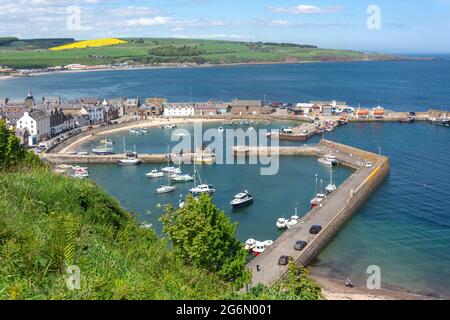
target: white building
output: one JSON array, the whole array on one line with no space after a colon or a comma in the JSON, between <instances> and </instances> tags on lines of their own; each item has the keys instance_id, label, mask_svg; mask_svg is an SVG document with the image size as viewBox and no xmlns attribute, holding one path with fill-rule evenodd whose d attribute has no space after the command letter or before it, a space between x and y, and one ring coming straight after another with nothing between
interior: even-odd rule
<instances>
[{"instance_id":1,"label":"white building","mask_svg":"<svg viewBox=\"0 0 450 320\"><path fill-rule=\"evenodd\" d=\"M195 113L194 106L190 104L171 104L164 107L164 116L167 117L190 117L195 115Z\"/></svg>"},{"instance_id":2,"label":"white building","mask_svg":"<svg viewBox=\"0 0 450 320\"><path fill-rule=\"evenodd\" d=\"M83 107L80 111L81 115L84 115L89 116L89 120L91 125L93 125L100 124L104 122L104 111L102 107L93 106L89 106L87 107Z\"/></svg>"},{"instance_id":3,"label":"white building","mask_svg":"<svg viewBox=\"0 0 450 320\"><path fill-rule=\"evenodd\" d=\"M312 109L314 105L313 103L297 103L296 108L304 112L302 113L305 115L309 115L312 111Z\"/></svg>"},{"instance_id":4,"label":"white building","mask_svg":"<svg viewBox=\"0 0 450 320\"><path fill-rule=\"evenodd\" d=\"M25 112L23 116L17 121L17 128L20 130L27 130L30 136L35 136L38 142L39 142L50 137L51 130L50 123L50 116L43 111L34 111L30 112Z\"/></svg>"}]
</instances>

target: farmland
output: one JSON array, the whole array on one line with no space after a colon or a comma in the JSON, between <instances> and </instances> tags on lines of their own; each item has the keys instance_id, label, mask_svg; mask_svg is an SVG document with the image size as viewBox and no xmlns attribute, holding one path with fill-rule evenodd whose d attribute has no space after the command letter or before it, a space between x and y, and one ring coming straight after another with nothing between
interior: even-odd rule
<instances>
[{"instance_id":1,"label":"farmland","mask_svg":"<svg viewBox=\"0 0 450 320\"><path fill-rule=\"evenodd\" d=\"M62 66L76 63L93 66L97 65L114 64L126 62L139 65L157 65L163 63L180 64L184 63L207 64L256 63L306 62L323 61L360 61L383 60L394 60L400 58L395 56L372 54L367 54L355 51L323 49L308 45L302 45L279 43L245 42L237 42L212 40L144 38L146 39L129 38L131 39L120 39L128 42L112 46L96 47L89 47L82 49L61 50L53 51L47 49L42 46L33 46L21 45L19 41L4 44L0 43L0 65L15 68L40 68Z\"/></svg>"}]
</instances>

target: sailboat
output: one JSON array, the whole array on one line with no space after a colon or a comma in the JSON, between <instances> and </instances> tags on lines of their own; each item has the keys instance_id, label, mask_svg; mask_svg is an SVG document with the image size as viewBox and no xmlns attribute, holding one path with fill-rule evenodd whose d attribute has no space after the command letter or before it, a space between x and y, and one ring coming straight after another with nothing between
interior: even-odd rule
<instances>
[{"instance_id":1,"label":"sailboat","mask_svg":"<svg viewBox=\"0 0 450 320\"><path fill-rule=\"evenodd\" d=\"M134 152L128 151L126 151L125 142L125 138L123 138L123 145L125 157L124 159L119 160L119 165L127 166L131 166L140 164L141 162L138 157L136 150L136 148L134 145Z\"/></svg>"},{"instance_id":2,"label":"sailboat","mask_svg":"<svg viewBox=\"0 0 450 320\"><path fill-rule=\"evenodd\" d=\"M164 194L174 192L176 189L177 188L168 184L166 185L162 186L156 189L155 193L160 194ZM170 178L168 176L168 183Z\"/></svg>"},{"instance_id":3,"label":"sailboat","mask_svg":"<svg viewBox=\"0 0 450 320\"><path fill-rule=\"evenodd\" d=\"M317 192L318 176L316 173L316 181L315 186L316 184L315 191L316 189L316 194L315 198L312 199L310 203L311 204L311 208L314 208L320 205L322 201L326 198L326 195L322 192L323 188L323 181L321 178L321 186L320 193Z\"/></svg>"},{"instance_id":4,"label":"sailboat","mask_svg":"<svg viewBox=\"0 0 450 320\"><path fill-rule=\"evenodd\" d=\"M333 183L333 169L331 166L330 171L330 182L328 186L326 187L326 191L329 193L331 193L337 189L337 187L335 183Z\"/></svg>"},{"instance_id":5,"label":"sailboat","mask_svg":"<svg viewBox=\"0 0 450 320\"><path fill-rule=\"evenodd\" d=\"M197 196L201 194L214 194L216 191L213 185L209 185L205 184L202 183L201 178L196 169L196 166L194 162L194 188L193 188L189 190L193 196ZM200 185L196 185L196 174L198 174L198 177L200 181Z\"/></svg>"},{"instance_id":6,"label":"sailboat","mask_svg":"<svg viewBox=\"0 0 450 320\"><path fill-rule=\"evenodd\" d=\"M162 172L167 173L176 173L176 168L172 166L170 166L170 158L171 158L169 150L169 144L167 147L167 166L161 169Z\"/></svg>"}]
</instances>

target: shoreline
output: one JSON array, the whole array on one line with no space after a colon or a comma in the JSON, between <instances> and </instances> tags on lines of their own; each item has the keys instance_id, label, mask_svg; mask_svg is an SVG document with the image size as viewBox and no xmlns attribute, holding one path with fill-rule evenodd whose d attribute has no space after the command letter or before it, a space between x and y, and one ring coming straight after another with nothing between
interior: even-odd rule
<instances>
[{"instance_id":1,"label":"shoreline","mask_svg":"<svg viewBox=\"0 0 450 320\"><path fill-rule=\"evenodd\" d=\"M350 63L373 62L392 62L415 61L433 61L433 59L411 59L406 58L402 59L372 60L353 60L349 61L344 60L342 61L338 60L326 61L284 61L276 62L278 61L268 62L247 62L210 64L192 65L179 64L167 66L143 65L142 66L118 68L103 68L84 70L73 70L51 71L45 71L33 73L26 75L10 75L0 76L0 81L19 78L23 78L46 75L61 74L71 74L95 72L118 71L146 70L173 69L205 68L226 67L240 66L281 65L319 64L322 63Z\"/></svg>"},{"instance_id":2,"label":"shoreline","mask_svg":"<svg viewBox=\"0 0 450 320\"><path fill-rule=\"evenodd\" d=\"M427 295L401 288L395 288L387 286L377 290L370 290L359 283L354 283L354 288L347 288L345 285L345 279L343 279L329 275L325 275L319 272L318 271L319 267L311 267L307 269L311 272L308 277L316 282L322 290L322 294L326 300L337 301L349 300L351 301L362 300L439 300L444 299L436 295Z\"/></svg>"}]
</instances>

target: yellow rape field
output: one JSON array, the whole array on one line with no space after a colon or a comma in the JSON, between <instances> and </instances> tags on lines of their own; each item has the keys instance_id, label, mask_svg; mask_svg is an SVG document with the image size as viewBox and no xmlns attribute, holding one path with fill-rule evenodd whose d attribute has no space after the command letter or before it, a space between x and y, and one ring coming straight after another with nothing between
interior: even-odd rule
<instances>
[{"instance_id":1,"label":"yellow rape field","mask_svg":"<svg viewBox=\"0 0 450 320\"><path fill-rule=\"evenodd\" d=\"M81 41L73 43L55 47L49 48L49 50L53 51L57 51L75 49L82 49L92 47L99 47L108 46L127 43L128 42L123 40L112 38L103 38L105 39L89 40Z\"/></svg>"}]
</instances>

